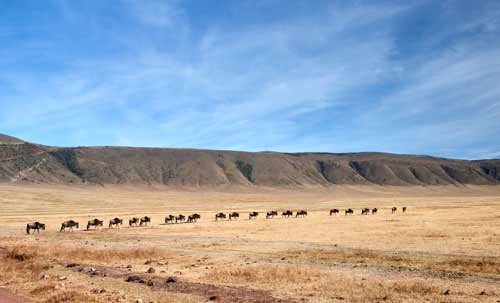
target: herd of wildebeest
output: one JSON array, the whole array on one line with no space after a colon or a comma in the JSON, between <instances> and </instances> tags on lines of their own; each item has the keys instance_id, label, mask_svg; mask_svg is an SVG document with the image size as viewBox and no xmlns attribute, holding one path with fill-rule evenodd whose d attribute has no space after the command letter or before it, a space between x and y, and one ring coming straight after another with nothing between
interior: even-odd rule
<instances>
[{"instance_id":1,"label":"herd of wildebeest","mask_svg":"<svg viewBox=\"0 0 500 303\"><path fill-rule=\"evenodd\" d=\"M200 214L195 213L186 217L187 216L181 214L177 215L168 215L165 219L165 224L186 223L193 223L202 218ZM151 223L151 216L145 216L140 218L136 217L129 219L129 227L147 226L148 223ZM241 215L237 212L226 213L220 212L215 215L215 221L228 220L232 221L238 219ZM32 223L27 224L26 229L27 234L30 234L31 230L38 232L41 230L45 230L45 224L37 221ZM73 228L79 228L79 222L72 220L68 220L61 224L60 232L67 230L65 229L73 230ZM88 221L86 230L95 229L103 227L104 221L96 218ZM109 221L108 227L111 229L123 225L123 219L116 217ZM378 214L378 208L362 208L360 215ZM306 217L308 213L304 210L295 211L295 218ZM266 213L266 219L271 219L278 216L278 212L274 210ZM281 213L283 218L288 218L293 217L294 212L290 210L286 210ZM259 212L254 212L248 213L248 219L251 220L258 218ZM329 211L330 216L340 214L341 210L334 208ZM350 208L344 210L345 216L354 215L354 210ZM398 211L397 207L392 207L391 212L393 215ZM402 207L402 212L405 213L408 207Z\"/></svg>"}]
</instances>

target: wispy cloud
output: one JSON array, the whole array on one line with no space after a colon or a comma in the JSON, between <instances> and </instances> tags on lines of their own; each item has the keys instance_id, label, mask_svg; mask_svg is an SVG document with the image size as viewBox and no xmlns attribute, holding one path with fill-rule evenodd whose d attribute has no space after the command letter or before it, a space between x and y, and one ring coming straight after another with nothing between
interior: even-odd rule
<instances>
[{"instance_id":1,"label":"wispy cloud","mask_svg":"<svg viewBox=\"0 0 500 303\"><path fill-rule=\"evenodd\" d=\"M171 28L180 22L182 11L179 9L175 0L148 0L144 1L138 0L129 0L125 3L128 4L132 14L136 16L139 20L141 22L147 25L152 26L165 28Z\"/></svg>"},{"instance_id":2,"label":"wispy cloud","mask_svg":"<svg viewBox=\"0 0 500 303\"><path fill-rule=\"evenodd\" d=\"M499 31L497 15L484 7L478 8L479 13L458 23L456 15L466 14L461 7L443 8L450 24L433 36L416 37L421 45L433 46L428 52L410 53L404 39L396 36L407 21L425 14L425 4L409 5L325 2L308 5L309 10L296 10L267 19L262 15L283 3L249 6L234 3L201 14L181 1L145 1L125 0L106 4L92 5L66 1L56 2L56 10L43 13L62 15L57 24L47 24L46 39L42 40L38 32L22 37L19 32L0 35L0 43L16 37L25 47L17 53L12 52L13 48L0 46L0 53L13 53L8 61L0 60L0 84L6 88L0 94L0 130L48 144L81 145L109 144L259 150L306 151L349 151L370 150L472 157L494 153L500 146L489 142L486 151L473 151L473 146L483 144L500 128L500 91L497 84L500 79L500 66L497 62L500 45L490 37ZM73 33L86 33L77 44ZM46 45L32 46L35 41L46 41ZM4 28L17 28L14 22ZM66 24L65 30L54 30Z\"/></svg>"}]
</instances>

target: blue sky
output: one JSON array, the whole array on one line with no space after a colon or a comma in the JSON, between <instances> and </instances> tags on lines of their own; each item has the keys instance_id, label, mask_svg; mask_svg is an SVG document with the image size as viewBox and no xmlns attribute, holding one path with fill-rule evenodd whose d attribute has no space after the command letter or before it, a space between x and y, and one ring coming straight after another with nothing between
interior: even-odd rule
<instances>
[{"instance_id":1,"label":"blue sky","mask_svg":"<svg viewBox=\"0 0 500 303\"><path fill-rule=\"evenodd\" d=\"M64 146L110 145L211 148L215 149L342 152L377 151L468 158L500 158L500 1L274 1L166 1L128 0L44 1L0 0L0 132L43 144Z\"/></svg>"}]
</instances>

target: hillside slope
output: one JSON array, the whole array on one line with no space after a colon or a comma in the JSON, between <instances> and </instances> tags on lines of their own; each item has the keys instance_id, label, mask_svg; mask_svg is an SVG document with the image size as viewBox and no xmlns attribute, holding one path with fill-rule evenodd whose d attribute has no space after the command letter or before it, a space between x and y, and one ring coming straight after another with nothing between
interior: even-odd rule
<instances>
[{"instance_id":1,"label":"hillside slope","mask_svg":"<svg viewBox=\"0 0 500 303\"><path fill-rule=\"evenodd\" d=\"M333 184L366 185L370 184L403 186L418 185L495 185L500 184L500 160L491 160L469 161L419 156L372 153L335 154L327 153L286 153L264 152L257 153L226 151L182 149L111 147L89 147L67 148L50 147L29 143L7 136L0 137L0 161L0 182L29 182L63 184L126 184L188 186L216 186L227 185L250 186L328 186Z\"/></svg>"}]
</instances>

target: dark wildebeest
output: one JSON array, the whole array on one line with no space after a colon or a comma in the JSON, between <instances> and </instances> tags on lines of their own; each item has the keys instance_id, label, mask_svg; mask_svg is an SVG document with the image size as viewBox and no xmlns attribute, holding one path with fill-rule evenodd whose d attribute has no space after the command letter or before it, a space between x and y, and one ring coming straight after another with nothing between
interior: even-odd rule
<instances>
[{"instance_id":1,"label":"dark wildebeest","mask_svg":"<svg viewBox=\"0 0 500 303\"><path fill-rule=\"evenodd\" d=\"M200 215L195 213L196 214L193 214L189 216L188 217L187 223L188 222L195 222L202 217Z\"/></svg>"},{"instance_id":2,"label":"dark wildebeest","mask_svg":"<svg viewBox=\"0 0 500 303\"><path fill-rule=\"evenodd\" d=\"M350 208L345 210L345 214L346 216L349 215L353 215L354 213L354 211Z\"/></svg>"},{"instance_id":3,"label":"dark wildebeest","mask_svg":"<svg viewBox=\"0 0 500 303\"><path fill-rule=\"evenodd\" d=\"M151 222L151 217L147 216L142 217L140 220L140 224L138 225L143 226L143 225L147 226L147 224Z\"/></svg>"},{"instance_id":4,"label":"dark wildebeest","mask_svg":"<svg viewBox=\"0 0 500 303\"><path fill-rule=\"evenodd\" d=\"M217 213L215 216L215 221L221 220L225 220L227 217L225 213L219 212L221 213Z\"/></svg>"},{"instance_id":5,"label":"dark wildebeest","mask_svg":"<svg viewBox=\"0 0 500 303\"><path fill-rule=\"evenodd\" d=\"M123 224L123 219L121 219L117 217L114 218L109 221L109 228L113 228L113 226L117 226L115 227L119 228L119 226Z\"/></svg>"},{"instance_id":6,"label":"dark wildebeest","mask_svg":"<svg viewBox=\"0 0 500 303\"><path fill-rule=\"evenodd\" d=\"M180 214L175 218L175 223L181 222L182 223L186 219L184 215Z\"/></svg>"},{"instance_id":7,"label":"dark wildebeest","mask_svg":"<svg viewBox=\"0 0 500 303\"><path fill-rule=\"evenodd\" d=\"M38 234L40 229L45 230L45 224L38 222L33 222L35 223L27 224L26 230L27 234L30 234L30 230L34 230L37 231Z\"/></svg>"},{"instance_id":8,"label":"dark wildebeest","mask_svg":"<svg viewBox=\"0 0 500 303\"><path fill-rule=\"evenodd\" d=\"M372 211L372 215L375 215L378 211L378 209L377 208L373 208Z\"/></svg>"},{"instance_id":9,"label":"dark wildebeest","mask_svg":"<svg viewBox=\"0 0 500 303\"><path fill-rule=\"evenodd\" d=\"M87 228L85 229L89 230L91 228L89 227L94 227L96 229L103 226L103 221L96 218L92 220L90 220L88 221Z\"/></svg>"},{"instance_id":10,"label":"dark wildebeest","mask_svg":"<svg viewBox=\"0 0 500 303\"><path fill-rule=\"evenodd\" d=\"M79 226L79 223L73 220L69 220L62 223L61 227L60 232L64 231L67 227L68 228L72 231L75 226L78 230Z\"/></svg>"},{"instance_id":11,"label":"dark wildebeest","mask_svg":"<svg viewBox=\"0 0 500 303\"><path fill-rule=\"evenodd\" d=\"M339 210L337 209L331 209L330 212L330 217L333 213L333 215L337 215L339 212Z\"/></svg>"},{"instance_id":12,"label":"dark wildebeest","mask_svg":"<svg viewBox=\"0 0 500 303\"><path fill-rule=\"evenodd\" d=\"M287 210L282 213L282 217L287 217L287 218L291 216L293 216L293 212L291 210Z\"/></svg>"},{"instance_id":13,"label":"dark wildebeest","mask_svg":"<svg viewBox=\"0 0 500 303\"><path fill-rule=\"evenodd\" d=\"M271 218L273 218L278 215L277 211L269 211L271 212L267 212L266 217L266 219Z\"/></svg>"},{"instance_id":14,"label":"dark wildebeest","mask_svg":"<svg viewBox=\"0 0 500 303\"><path fill-rule=\"evenodd\" d=\"M363 210L362 208L361 215L368 215L370 212L369 208L364 208Z\"/></svg>"},{"instance_id":15,"label":"dark wildebeest","mask_svg":"<svg viewBox=\"0 0 500 303\"><path fill-rule=\"evenodd\" d=\"M403 207L402 210L403 213L405 213L407 209L407 207Z\"/></svg>"},{"instance_id":16,"label":"dark wildebeest","mask_svg":"<svg viewBox=\"0 0 500 303\"><path fill-rule=\"evenodd\" d=\"M397 209L397 207L392 207L392 214L396 213Z\"/></svg>"},{"instance_id":17,"label":"dark wildebeest","mask_svg":"<svg viewBox=\"0 0 500 303\"><path fill-rule=\"evenodd\" d=\"M134 217L130 219L129 220L129 226L133 226L133 225L137 226L139 224L140 220L140 218Z\"/></svg>"},{"instance_id":18,"label":"dark wildebeest","mask_svg":"<svg viewBox=\"0 0 500 303\"><path fill-rule=\"evenodd\" d=\"M257 212L252 212L250 213L249 214L249 220L254 219L256 219L259 213Z\"/></svg>"},{"instance_id":19,"label":"dark wildebeest","mask_svg":"<svg viewBox=\"0 0 500 303\"><path fill-rule=\"evenodd\" d=\"M233 218L238 219L239 217L239 213L237 212L233 212L229 214L229 220L232 220Z\"/></svg>"},{"instance_id":20,"label":"dark wildebeest","mask_svg":"<svg viewBox=\"0 0 500 303\"><path fill-rule=\"evenodd\" d=\"M174 215L170 215L166 217L165 218L165 224L172 223L174 222L175 218L175 216Z\"/></svg>"},{"instance_id":21,"label":"dark wildebeest","mask_svg":"<svg viewBox=\"0 0 500 303\"><path fill-rule=\"evenodd\" d=\"M301 210L296 213L296 217L303 217L307 216L307 211L303 210Z\"/></svg>"}]
</instances>

